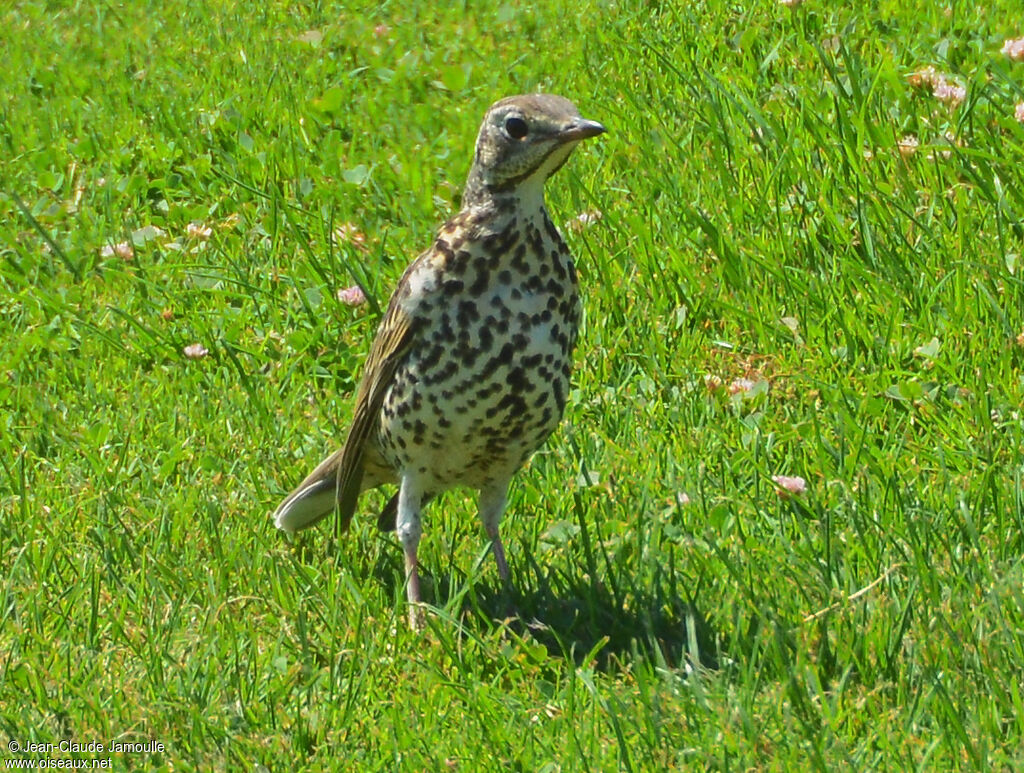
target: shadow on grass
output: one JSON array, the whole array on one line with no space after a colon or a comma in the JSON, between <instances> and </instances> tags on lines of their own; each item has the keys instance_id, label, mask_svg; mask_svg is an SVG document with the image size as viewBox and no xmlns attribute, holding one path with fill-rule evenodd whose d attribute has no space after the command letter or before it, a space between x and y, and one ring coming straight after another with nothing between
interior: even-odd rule
<instances>
[{"instance_id":1,"label":"shadow on grass","mask_svg":"<svg viewBox=\"0 0 1024 773\"><path fill-rule=\"evenodd\" d=\"M435 592L432 603L459 617L467 627L483 629L505 624L516 635L543 645L550 657L560 657L578 664L593 662L596 668L604 670L639 658L672 668L718 669L717 637L710 625L694 604L677 597L670 597L657 588L649 593L632 591L622 598L601 583L578 585L579 579L543 574L534 566L535 573L530 587L504 589L479 581L466 588L464 578L438 577L434 583Z\"/></svg>"},{"instance_id":2,"label":"shadow on grass","mask_svg":"<svg viewBox=\"0 0 1024 773\"><path fill-rule=\"evenodd\" d=\"M485 634L503 626L520 638L541 644L550 656L579 664L592 662L601 671L640 659L666 668L718 669L721 639L692 599L684 598L674 574L648 573L643 579L634 577L627 588L610 577L619 573L590 567L603 578L592 582L590 573L542 565L527 557L528 565L513 568L513 587L503 588L493 579L471 578L461 571L437 572L429 565L421 564L420 570L425 602L466 627L467 631ZM404 573L400 550L387 549L376 551L365 567L389 597L404 598ZM568 566L578 568L571 560Z\"/></svg>"},{"instance_id":3,"label":"shadow on grass","mask_svg":"<svg viewBox=\"0 0 1024 773\"><path fill-rule=\"evenodd\" d=\"M628 589L590 580L589 575L552 567L542 567L530 558L528 566L512 570L514 587L503 588L496 582L481 577L471 578L461 571L434 573L428 565L420 565L425 602L465 627L466 635L495 633L501 626L519 638L542 645L549 656L578 664L591 663L599 670L615 669L622 664L642 660L659 667L688 670L695 667L718 670L721 639L693 601L682 598L672 576L650 576ZM365 567L389 597L405 599L401 551L381 550L369 557ZM330 541L327 551L333 553L336 546Z\"/></svg>"}]
</instances>

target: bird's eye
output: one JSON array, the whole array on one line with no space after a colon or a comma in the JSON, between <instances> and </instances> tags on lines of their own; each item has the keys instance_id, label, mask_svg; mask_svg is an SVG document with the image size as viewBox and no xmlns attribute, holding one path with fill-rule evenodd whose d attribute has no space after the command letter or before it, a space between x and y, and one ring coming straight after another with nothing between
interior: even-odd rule
<instances>
[{"instance_id":1,"label":"bird's eye","mask_svg":"<svg viewBox=\"0 0 1024 773\"><path fill-rule=\"evenodd\" d=\"M528 126L525 120L516 116L509 116L505 122L505 131L511 138L519 140L524 138L528 132Z\"/></svg>"}]
</instances>

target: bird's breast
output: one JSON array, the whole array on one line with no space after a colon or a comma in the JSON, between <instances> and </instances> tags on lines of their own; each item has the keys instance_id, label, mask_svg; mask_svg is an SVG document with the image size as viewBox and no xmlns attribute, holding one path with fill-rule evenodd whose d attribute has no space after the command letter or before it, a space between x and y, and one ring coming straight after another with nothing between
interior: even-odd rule
<instances>
[{"instance_id":1,"label":"bird's breast","mask_svg":"<svg viewBox=\"0 0 1024 773\"><path fill-rule=\"evenodd\" d=\"M417 300L417 341L397 373L382 408L379 436L383 452L400 468L413 464L440 483L478 485L498 475L512 474L555 428L564 412L579 314L579 302L572 259L560 238L556 240L541 227L524 228L516 235L500 232L472 244L450 245L443 270L436 267L425 276L410 275L411 286L424 294Z\"/></svg>"}]
</instances>

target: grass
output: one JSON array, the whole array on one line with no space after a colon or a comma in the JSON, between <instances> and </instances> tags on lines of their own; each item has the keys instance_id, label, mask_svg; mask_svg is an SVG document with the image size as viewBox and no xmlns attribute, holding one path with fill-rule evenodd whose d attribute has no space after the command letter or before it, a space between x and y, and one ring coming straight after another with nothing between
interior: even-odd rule
<instances>
[{"instance_id":1,"label":"grass","mask_svg":"<svg viewBox=\"0 0 1024 773\"><path fill-rule=\"evenodd\" d=\"M625 769L1009 770L1024 765L1024 426L1022 249L1024 125L1014 119L1024 68L999 52L1004 39L1022 35L1014 5L877 1L855 11L839 3L583 3L423 8L417 4L167 3L23 3L0 12L8 85L0 96L0 574L0 727L17 743L159 741L164 752L100 754L121 769ZM497 577L469 498L455 492L430 508L421 555L434 612L424 636L405 630L400 548L373 527L374 495L350 533L337 541L326 527L288 543L267 518L279 498L338 441L378 312L403 268L457 204L481 112L498 96L539 89L568 95L611 132L581 149L548 189L557 223L599 209L599 222L566 232L578 259L586 307L573 394L562 429L517 478L504 528L522 621L503 622ZM962 105L943 104L907 78L929 64L966 87ZM780 497L774 475L803 476L806 493ZM371 302L354 310L335 294L359 282ZM916 153L897 151L905 136L918 138Z\"/></svg>"}]
</instances>

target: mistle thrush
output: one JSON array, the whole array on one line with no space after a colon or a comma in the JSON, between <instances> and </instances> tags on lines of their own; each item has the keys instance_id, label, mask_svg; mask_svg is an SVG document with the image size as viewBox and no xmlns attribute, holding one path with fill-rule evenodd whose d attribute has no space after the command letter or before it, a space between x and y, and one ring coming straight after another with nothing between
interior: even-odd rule
<instances>
[{"instance_id":1,"label":"mistle thrush","mask_svg":"<svg viewBox=\"0 0 1024 773\"><path fill-rule=\"evenodd\" d=\"M604 133L602 124L582 118L571 101L551 94L508 97L492 105L482 122L460 212L442 226L432 246L412 262L400 280L377 331L358 390L354 414L344 446L320 464L275 510L275 524L288 533L305 528L335 511L346 529L362 491L390 482L400 487L377 520L381 529L395 529L404 551L411 624L418 626L420 593L416 554L422 533L421 510L427 502L451 487L466 486L479 490L479 515L490 540L501 580L508 583L509 572L498 528L513 475L556 428L565 409L580 308L573 258L544 206L544 182L563 165L578 141Z\"/></svg>"}]
</instances>

